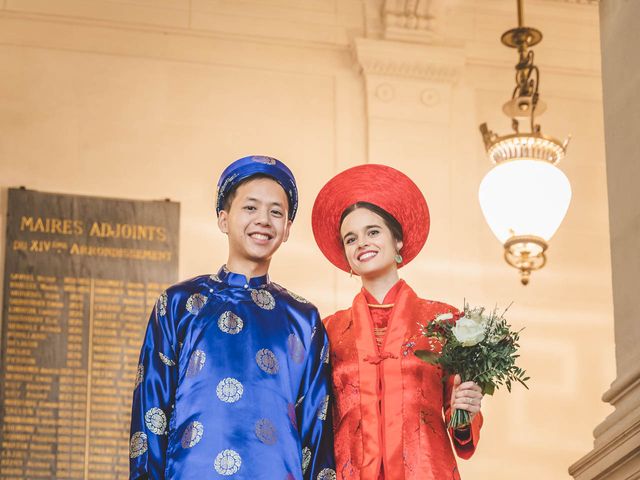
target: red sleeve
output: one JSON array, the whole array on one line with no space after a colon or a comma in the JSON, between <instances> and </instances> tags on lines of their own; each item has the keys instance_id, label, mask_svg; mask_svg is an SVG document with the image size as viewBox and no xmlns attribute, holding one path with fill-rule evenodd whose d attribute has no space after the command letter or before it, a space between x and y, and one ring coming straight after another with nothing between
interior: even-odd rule
<instances>
[{"instance_id":1,"label":"red sleeve","mask_svg":"<svg viewBox=\"0 0 640 480\"><path fill-rule=\"evenodd\" d=\"M480 436L480 432L483 422L483 418L481 412L474 417L470 427L470 430L465 439L459 439L456 434L457 432L452 429L448 429L454 448L458 456L463 459L469 459L475 452ZM452 412L450 403L453 386L454 377L450 376L447 380L444 390L444 414L446 425L450 420Z\"/></svg>"}]
</instances>

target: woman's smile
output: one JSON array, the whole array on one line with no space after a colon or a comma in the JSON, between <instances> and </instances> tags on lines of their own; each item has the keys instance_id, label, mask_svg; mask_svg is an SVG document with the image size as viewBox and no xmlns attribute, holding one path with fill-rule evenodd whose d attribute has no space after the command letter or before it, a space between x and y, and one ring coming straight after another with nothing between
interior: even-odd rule
<instances>
[{"instance_id":1,"label":"woman's smile","mask_svg":"<svg viewBox=\"0 0 640 480\"><path fill-rule=\"evenodd\" d=\"M361 262L365 262L370 260L375 257L378 253L377 251L373 250L365 250L357 255L357 260Z\"/></svg>"}]
</instances>

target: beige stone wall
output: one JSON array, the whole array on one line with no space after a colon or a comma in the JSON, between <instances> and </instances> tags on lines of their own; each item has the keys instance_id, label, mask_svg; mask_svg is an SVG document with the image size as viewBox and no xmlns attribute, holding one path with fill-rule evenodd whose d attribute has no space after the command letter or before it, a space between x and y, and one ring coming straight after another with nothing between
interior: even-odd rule
<instances>
[{"instance_id":1,"label":"beige stone wall","mask_svg":"<svg viewBox=\"0 0 640 480\"><path fill-rule=\"evenodd\" d=\"M551 243L548 266L525 288L519 284L517 274L501 260L502 250L482 218L477 199L478 184L490 167L476 126L484 121L503 134L510 125L499 109L513 89L515 54L499 44L499 34L515 25L515 3L502 0L436 0L418 3L432 19L429 28L411 32L384 24L384 10L402 2L335 0L0 0L0 247L4 247L6 187L22 185L46 191L146 199L169 198L182 203L180 276L187 277L216 269L226 259L225 240L215 226L213 204L215 181L226 163L240 156L257 152L279 157L293 167L302 191L300 212L291 238L273 264L272 278L316 302L324 315L348 305L359 284L334 270L317 250L310 231L310 210L316 193L335 172L366 161L387 163L409 173L426 194L432 212L432 232L425 251L401 273L422 296L461 305L463 299L489 306L514 302L510 317L515 326L526 327L522 342L522 364L531 374L531 392L516 388L512 396L501 392L484 402L486 423L477 456L461 465L464 479L567 479L567 466L592 446L592 429L610 410L598 399L614 377L612 307L597 8L586 2L540 0L527 2L526 22L544 31L545 41L534 50L542 73L542 95L550 109L541 119L544 132L555 136L574 135L568 156L561 166L572 182L574 197L565 222Z\"/></svg>"}]
</instances>

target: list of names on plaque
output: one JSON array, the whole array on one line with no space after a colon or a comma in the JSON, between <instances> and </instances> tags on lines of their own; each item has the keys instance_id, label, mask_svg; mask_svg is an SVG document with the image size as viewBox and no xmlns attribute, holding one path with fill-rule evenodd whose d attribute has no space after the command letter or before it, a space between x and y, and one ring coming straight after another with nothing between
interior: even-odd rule
<instances>
[{"instance_id":1,"label":"list of names on plaque","mask_svg":"<svg viewBox=\"0 0 640 480\"><path fill-rule=\"evenodd\" d=\"M130 408L140 346L149 314L157 297L177 277L177 204L166 202L140 202L47 194L11 189L10 196L3 310L3 351L2 366L0 479L128 479L128 454ZM59 230L51 238L23 228L25 215L40 218L68 218L76 226L97 220L125 224L133 209L135 222L156 225L165 231L161 255L128 255L122 259L98 252L149 250L149 242L118 238L91 246L91 238L83 238L78 227L73 241L96 253L72 257L68 239L59 237ZM41 249L42 242L56 243L60 249Z\"/></svg>"}]
</instances>

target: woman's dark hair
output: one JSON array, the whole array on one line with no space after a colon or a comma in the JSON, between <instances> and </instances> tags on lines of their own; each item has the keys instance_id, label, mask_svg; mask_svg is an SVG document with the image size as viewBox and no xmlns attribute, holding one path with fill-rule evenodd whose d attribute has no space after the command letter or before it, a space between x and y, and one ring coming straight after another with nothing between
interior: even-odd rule
<instances>
[{"instance_id":1,"label":"woman's dark hair","mask_svg":"<svg viewBox=\"0 0 640 480\"><path fill-rule=\"evenodd\" d=\"M347 215L358 209L363 208L368 210L380 216L391 232L393 237L397 241L403 241L402 225L389 213L387 211L376 205L368 202L360 201L362 202L357 202L346 208L343 212L340 219L339 229Z\"/></svg>"}]
</instances>

